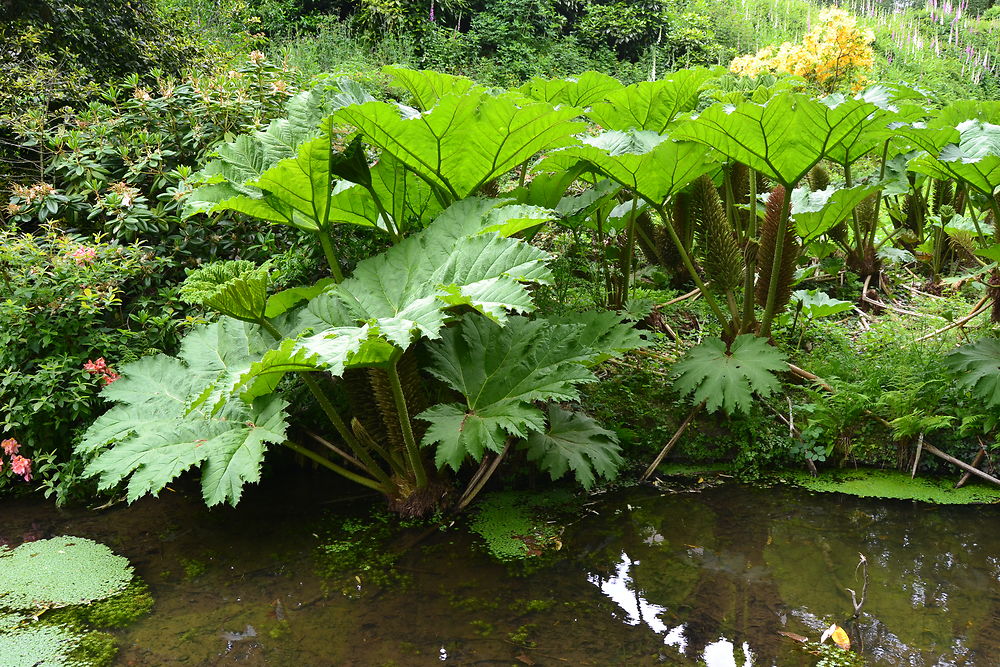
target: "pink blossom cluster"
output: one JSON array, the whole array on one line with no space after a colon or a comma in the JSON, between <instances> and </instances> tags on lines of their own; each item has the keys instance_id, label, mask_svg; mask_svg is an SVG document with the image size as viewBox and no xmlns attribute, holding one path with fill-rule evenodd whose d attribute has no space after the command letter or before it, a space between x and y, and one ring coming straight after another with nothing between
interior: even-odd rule
<instances>
[{"instance_id":1,"label":"pink blossom cluster","mask_svg":"<svg viewBox=\"0 0 1000 667\"><path fill-rule=\"evenodd\" d=\"M72 259L79 265L86 265L91 263L97 258L97 252L93 247L81 246L68 253L68 256Z\"/></svg>"},{"instance_id":2,"label":"pink blossom cluster","mask_svg":"<svg viewBox=\"0 0 1000 667\"><path fill-rule=\"evenodd\" d=\"M22 477L26 482L30 482L32 478L31 470L32 460L17 454L19 450L20 445L13 437L0 441L0 447L6 455L10 457L10 467L14 474ZM0 457L0 472L3 468L4 462L2 457Z\"/></svg>"},{"instance_id":3,"label":"pink blossom cluster","mask_svg":"<svg viewBox=\"0 0 1000 667\"><path fill-rule=\"evenodd\" d=\"M86 371L93 375L97 375L102 381L105 386L110 384L121 377L113 369L108 366L104 358L101 357L96 360L89 360L82 366Z\"/></svg>"}]
</instances>

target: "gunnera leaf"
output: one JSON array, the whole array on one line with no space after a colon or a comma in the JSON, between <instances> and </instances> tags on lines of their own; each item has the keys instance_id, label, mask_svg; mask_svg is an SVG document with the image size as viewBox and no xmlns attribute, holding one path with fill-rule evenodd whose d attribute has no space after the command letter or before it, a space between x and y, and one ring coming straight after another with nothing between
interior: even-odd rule
<instances>
[{"instance_id":1,"label":"gunnera leaf","mask_svg":"<svg viewBox=\"0 0 1000 667\"><path fill-rule=\"evenodd\" d=\"M534 462L555 480L572 470L579 484L589 490L596 481L595 473L607 479L614 478L623 461L619 452L618 439L614 433L603 428L586 414L564 410L556 405L549 405L548 410L548 426L544 431L530 433L523 446L529 460Z\"/></svg>"},{"instance_id":2,"label":"gunnera leaf","mask_svg":"<svg viewBox=\"0 0 1000 667\"><path fill-rule=\"evenodd\" d=\"M180 295L185 302L210 308L222 314L245 321L258 322L263 316L267 302L267 288L270 281L268 263L260 266L245 260L212 262L190 273L181 286Z\"/></svg>"},{"instance_id":3,"label":"gunnera leaf","mask_svg":"<svg viewBox=\"0 0 1000 667\"><path fill-rule=\"evenodd\" d=\"M983 400L990 407L1000 405L1000 339L992 338L984 338L974 343L965 345L953 351L944 358L944 362L950 371L957 376L958 383L963 387L972 391L975 396Z\"/></svg>"},{"instance_id":4,"label":"gunnera leaf","mask_svg":"<svg viewBox=\"0 0 1000 667\"><path fill-rule=\"evenodd\" d=\"M776 391L780 386L774 373L785 368L785 354L769 345L765 339L749 334L744 334L736 337L727 353L725 344L721 339L711 338L693 348L673 367L680 375L673 385L683 397L693 393L695 402L705 401L707 410L714 411L721 408L729 415L739 412L749 412L753 393L765 397Z\"/></svg>"},{"instance_id":5,"label":"gunnera leaf","mask_svg":"<svg viewBox=\"0 0 1000 667\"><path fill-rule=\"evenodd\" d=\"M13 610L30 610L84 604L109 597L125 589L133 577L133 569L126 558L114 554L109 547L85 538L62 536L54 538L25 543L13 550L3 548L0 552L0 607Z\"/></svg>"}]
</instances>

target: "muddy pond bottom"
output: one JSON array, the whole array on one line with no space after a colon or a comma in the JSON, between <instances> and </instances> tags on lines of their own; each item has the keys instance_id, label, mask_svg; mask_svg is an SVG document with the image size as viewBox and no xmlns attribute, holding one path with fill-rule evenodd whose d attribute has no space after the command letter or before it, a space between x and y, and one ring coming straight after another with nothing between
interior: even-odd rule
<instances>
[{"instance_id":1,"label":"muddy pond bottom","mask_svg":"<svg viewBox=\"0 0 1000 667\"><path fill-rule=\"evenodd\" d=\"M1000 657L1000 507L946 507L733 485L692 493L664 494L640 488L598 497L564 527L558 559L537 569L498 564L461 525L425 537L396 564L402 580L385 586L378 562L351 582L334 584L317 575L316 555L337 512L349 511L344 503L322 504L256 490L238 509L205 509L196 494L173 493L103 512L59 511L40 503L7 503L0 511L1 538L14 543L26 537L73 534L102 541L131 559L157 599L153 614L118 635L121 648L117 664L133 666L268 665L300 667L422 665L700 665L722 667L810 665L816 662L781 631L816 639L833 621L844 626L869 665L998 665ZM869 584L861 616L853 621L850 589L862 591L859 554L868 558Z\"/></svg>"}]
</instances>

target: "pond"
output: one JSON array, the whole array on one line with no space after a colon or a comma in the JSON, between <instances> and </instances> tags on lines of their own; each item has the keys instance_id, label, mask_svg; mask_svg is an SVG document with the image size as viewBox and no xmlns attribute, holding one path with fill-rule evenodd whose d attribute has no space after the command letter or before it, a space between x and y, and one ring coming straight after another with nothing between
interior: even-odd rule
<instances>
[{"instance_id":1,"label":"pond","mask_svg":"<svg viewBox=\"0 0 1000 667\"><path fill-rule=\"evenodd\" d=\"M161 498L98 512L60 511L39 502L11 501L0 508L0 536L10 542L65 533L100 540L132 560L158 600L151 615L119 634L119 664L137 666L196 665L708 665L712 667L810 664L799 645L780 631L816 638L833 622L843 624L870 665L1000 665L1000 507L946 507L731 484L694 493L672 493L639 487L593 497L561 533L558 557L535 569L499 564L462 527L420 535L414 528L398 539L422 537L397 563L403 582L381 588L368 580L384 573L360 576L344 589L317 576L315 556L331 514L345 511L345 502L318 502L306 484L291 484L292 492L277 498L276 486L254 490L239 508L204 509L195 493L165 491ZM870 583L860 619L852 621L851 589L862 593L859 553L867 558Z\"/></svg>"}]
</instances>

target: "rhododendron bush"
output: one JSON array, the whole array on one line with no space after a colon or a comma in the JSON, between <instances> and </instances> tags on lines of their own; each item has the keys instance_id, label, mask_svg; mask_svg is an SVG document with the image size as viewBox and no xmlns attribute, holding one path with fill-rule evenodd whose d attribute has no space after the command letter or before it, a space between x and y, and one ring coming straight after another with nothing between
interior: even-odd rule
<instances>
[{"instance_id":1,"label":"rhododendron bush","mask_svg":"<svg viewBox=\"0 0 1000 667\"><path fill-rule=\"evenodd\" d=\"M98 390L116 379L115 366L119 362L165 346L173 334L170 318L146 312L148 300L141 297L146 281L163 263L142 246L125 246L93 238L65 234L53 226L38 234L23 234L14 226L0 231L0 367L0 489L26 489L24 482L40 483L61 496L72 487L76 465L69 463L73 433L99 413Z\"/></svg>"},{"instance_id":2,"label":"rhododendron bush","mask_svg":"<svg viewBox=\"0 0 1000 667\"><path fill-rule=\"evenodd\" d=\"M864 74L873 67L874 55L871 45L874 41L874 33L869 29L859 29L855 18L842 9L833 7L820 12L817 23L803 38L800 43L786 42L777 47L768 46L751 55L744 55L733 60L729 68L735 73L751 76L766 72L793 74L804 78L827 92L832 92L844 84L849 84L854 92L860 90L867 80Z\"/></svg>"}]
</instances>

